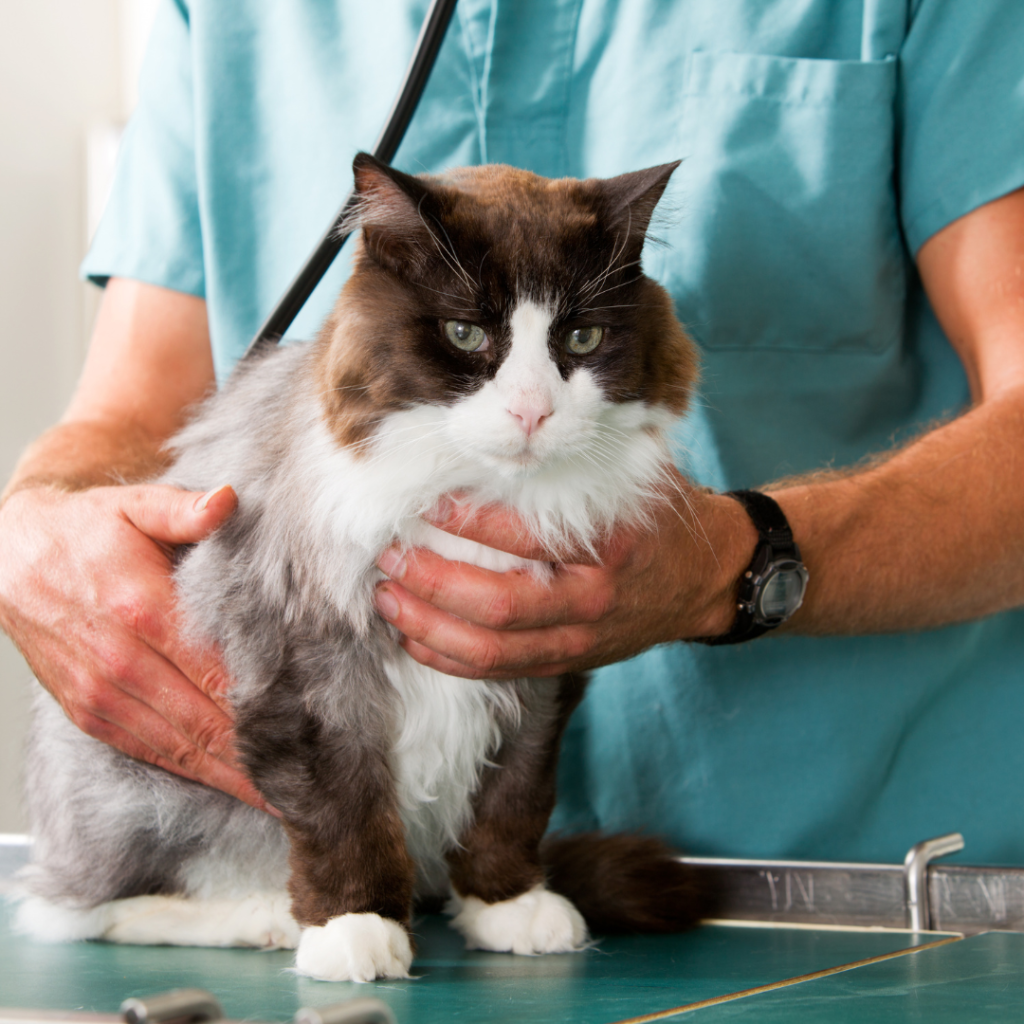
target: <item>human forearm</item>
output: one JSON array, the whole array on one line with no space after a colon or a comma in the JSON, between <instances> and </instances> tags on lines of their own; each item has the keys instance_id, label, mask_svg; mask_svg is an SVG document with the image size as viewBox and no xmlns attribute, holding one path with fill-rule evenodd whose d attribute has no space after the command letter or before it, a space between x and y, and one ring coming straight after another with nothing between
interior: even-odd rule
<instances>
[{"instance_id":1,"label":"human forearm","mask_svg":"<svg viewBox=\"0 0 1024 1024\"><path fill-rule=\"evenodd\" d=\"M163 439L128 421L74 421L58 424L39 437L24 453L3 493L3 498L30 487L45 486L70 491L120 482L138 481L154 475L166 461L160 449Z\"/></svg>"},{"instance_id":2,"label":"human forearm","mask_svg":"<svg viewBox=\"0 0 1024 1024\"><path fill-rule=\"evenodd\" d=\"M885 459L859 472L820 475L768 489L787 513L812 578L804 605L785 628L806 633L865 633L927 628L970 619L1024 603L1024 388L1007 389Z\"/></svg>"},{"instance_id":3,"label":"human forearm","mask_svg":"<svg viewBox=\"0 0 1024 1024\"><path fill-rule=\"evenodd\" d=\"M60 423L37 439L24 454L4 494L38 485L73 491L111 483L136 481L154 475L163 464L162 443L182 425L188 407L204 395L214 381L204 301L198 298L129 280L112 279L107 286L97 319L93 340L75 395Z\"/></svg>"}]
</instances>

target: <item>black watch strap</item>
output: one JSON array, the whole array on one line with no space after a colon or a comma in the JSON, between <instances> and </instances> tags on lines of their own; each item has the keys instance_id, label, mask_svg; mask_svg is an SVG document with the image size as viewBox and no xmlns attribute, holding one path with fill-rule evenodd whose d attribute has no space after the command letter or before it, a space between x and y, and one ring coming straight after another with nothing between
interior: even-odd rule
<instances>
[{"instance_id":1,"label":"black watch strap","mask_svg":"<svg viewBox=\"0 0 1024 1024\"><path fill-rule=\"evenodd\" d=\"M777 502L766 494L750 490L726 491L726 496L732 497L742 504L758 532L759 538L752 562L741 578L738 597L736 621L728 632L719 636L704 638L699 641L710 646L733 644L754 639L774 629L783 620L767 623L755 621L754 599L749 583L772 562L779 559L791 559L800 563L801 555L785 515Z\"/></svg>"}]
</instances>

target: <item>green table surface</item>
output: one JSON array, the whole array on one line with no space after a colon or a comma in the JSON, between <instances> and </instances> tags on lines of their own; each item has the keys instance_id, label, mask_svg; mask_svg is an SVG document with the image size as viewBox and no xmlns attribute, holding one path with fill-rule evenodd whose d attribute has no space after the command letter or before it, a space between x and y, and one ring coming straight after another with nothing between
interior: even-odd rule
<instances>
[{"instance_id":1,"label":"green table surface","mask_svg":"<svg viewBox=\"0 0 1024 1024\"><path fill-rule=\"evenodd\" d=\"M10 910L0 907L0 1006L114 1012L124 998L179 987L205 987L220 999L229 1017L287 1021L301 1005L318 1006L356 996L376 996L391 1005L401 1024L431 1024L436 1021L495 1022L571 1022L605 1024L665 1012L694 1003L903 950L941 938L896 932L706 926L681 936L609 938L583 953L530 958L467 951L442 918L423 918L415 926L419 951L411 980L364 985L314 982L288 973L292 953L164 947L130 947L96 943L45 945L14 935L9 928ZM942 952L936 949L902 957L892 963ZM848 976L854 989L862 967ZM726 1008L693 1011L699 1017Z\"/></svg>"},{"instance_id":2,"label":"green table surface","mask_svg":"<svg viewBox=\"0 0 1024 1024\"><path fill-rule=\"evenodd\" d=\"M1024 1019L1024 934L992 932L817 979L686 1013L684 1020L693 1024L724 1024L735 1021L763 1024L902 1024L921 1021L930 1024L1020 1024Z\"/></svg>"}]
</instances>

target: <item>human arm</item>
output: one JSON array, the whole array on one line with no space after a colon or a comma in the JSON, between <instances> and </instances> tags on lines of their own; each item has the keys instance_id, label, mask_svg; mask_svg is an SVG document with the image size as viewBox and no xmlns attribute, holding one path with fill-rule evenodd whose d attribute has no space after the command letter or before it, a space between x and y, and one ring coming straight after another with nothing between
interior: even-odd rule
<instances>
[{"instance_id":1,"label":"human arm","mask_svg":"<svg viewBox=\"0 0 1024 1024\"><path fill-rule=\"evenodd\" d=\"M919 269L933 307L965 367L974 395L972 408L897 451L853 471L813 475L767 487L787 514L812 578L804 606L783 628L801 633L864 633L931 628L1024 604L1024 375L1024 190L978 208L933 235L919 251ZM460 676L542 675L608 663L660 642L725 633L734 617L737 579L751 559L757 536L735 500L701 491L679 478L680 490L660 510L656 531L619 531L604 550L602 564L560 566L550 586L521 573L498 574L446 561L427 551L412 552L399 567L383 564L393 579L379 590L397 601L398 613L385 615L406 635L405 646L417 660ZM530 558L550 558L529 543L504 511L467 520L455 505L441 527Z\"/></svg>"},{"instance_id":2,"label":"human arm","mask_svg":"<svg viewBox=\"0 0 1024 1024\"><path fill-rule=\"evenodd\" d=\"M161 445L183 422L187 409L214 385L205 303L196 297L129 280L113 279L106 289L80 383L62 420L28 449L8 485L0 510L0 625L18 645L38 678L82 730L136 757L216 787L260 807L264 803L234 762L226 674L216 652L196 649L182 639L174 619L169 546L201 540L232 513L237 499L227 486L206 496L138 483L158 473L164 462Z\"/></svg>"}]
</instances>

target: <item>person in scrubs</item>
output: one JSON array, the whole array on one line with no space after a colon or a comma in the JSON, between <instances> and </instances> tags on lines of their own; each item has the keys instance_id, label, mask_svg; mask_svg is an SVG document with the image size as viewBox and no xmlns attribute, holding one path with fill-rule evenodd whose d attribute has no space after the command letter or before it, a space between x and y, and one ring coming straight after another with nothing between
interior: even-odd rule
<instances>
[{"instance_id":1,"label":"person in scrubs","mask_svg":"<svg viewBox=\"0 0 1024 1024\"><path fill-rule=\"evenodd\" d=\"M414 172L501 161L553 176L608 176L681 158L644 269L668 288L703 357L701 395L676 433L682 495L651 530L622 530L607 542L602 561L561 565L552 586L451 563L425 552L383 555L378 610L401 630L413 657L459 677L512 677L600 667L565 740L558 827L650 830L697 854L895 860L918 839L960 829L971 862L1024 862L1024 614L1024 6L1012 0L953 5L934 0L697 0L681 5L652 0L461 0L433 76L395 165ZM161 466L161 444L182 424L189 406L225 377L323 229L350 183L352 155L374 143L426 9L422 0L300 0L281 6L230 0L166 0L161 9L109 206L83 271L107 289L79 387L62 421L25 453L0 507L0 622L78 726L129 753L264 806L233 759L227 677L215 652L190 645L175 626L168 548L202 539L233 513L231 482L204 496L141 483ZM760 544L750 512L725 490L768 489L790 525L810 577L804 605L778 628L746 643L704 644L736 630L739 586ZM535 558L501 509L467 525L453 506L442 526ZM295 338L312 337L349 269L339 259L293 328Z\"/></svg>"}]
</instances>

